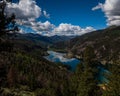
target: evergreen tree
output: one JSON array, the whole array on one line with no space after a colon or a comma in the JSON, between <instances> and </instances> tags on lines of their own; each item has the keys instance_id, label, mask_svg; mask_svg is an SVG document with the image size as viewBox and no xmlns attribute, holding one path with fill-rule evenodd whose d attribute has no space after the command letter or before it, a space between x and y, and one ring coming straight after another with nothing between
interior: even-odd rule
<instances>
[{"instance_id":1,"label":"evergreen tree","mask_svg":"<svg viewBox=\"0 0 120 96\"><path fill-rule=\"evenodd\" d=\"M94 67L94 64L96 59L95 56L96 58L94 51L94 50L91 46L87 46L85 50L84 51L83 55L84 65L85 68L90 67Z\"/></svg>"},{"instance_id":2,"label":"evergreen tree","mask_svg":"<svg viewBox=\"0 0 120 96\"><path fill-rule=\"evenodd\" d=\"M0 36L10 32L13 31L18 31L18 27L16 25L15 19L15 15L14 12L11 16L7 16L5 12L5 10L7 2L12 2L12 0L8 0L4 1L6 0L1 0L0 3ZM12 26L9 26L10 25Z\"/></svg>"},{"instance_id":3,"label":"evergreen tree","mask_svg":"<svg viewBox=\"0 0 120 96\"><path fill-rule=\"evenodd\" d=\"M107 88L103 91L103 96L120 96L120 65L116 65L112 64L110 68L109 66L109 71L112 72L107 74L108 79L107 77L108 81L105 87Z\"/></svg>"},{"instance_id":4,"label":"evergreen tree","mask_svg":"<svg viewBox=\"0 0 120 96\"><path fill-rule=\"evenodd\" d=\"M98 82L96 76L98 72L96 69L96 68L95 64L96 66L95 54L93 48L88 46L88 48L87 46L84 52L84 56L82 64L79 64L77 67L75 74L76 78L75 78L76 80L74 81L78 82L76 84L76 95L73 96L100 96L99 89L98 84L97 86Z\"/></svg>"},{"instance_id":5,"label":"evergreen tree","mask_svg":"<svg viewBox=\"0 0 120 96\"><path fill-rule=\"evenodd\" d=\"M94 69L90 68L89 68L85 70L81 76L81 78L79 80L77 92L77 96L99 96L98 92L99 88L97 85L97 81L94 75L94 71L93 73Z\"/></svg>"},{"instance_id":6,"label":"evergreen tree","mask_svg":"<svg viewBox=\"0 0 120 96\"><path fill-rule=\"evenodd\" d=\"M7 75L7 79L9 87L15 87L17 83L18 79L17 81L17 71L15 67L13 66L11 66L9 70Z\"/></svg>"},{"instance_id":7,"label":"evergreen tree","mask_svg":"<svg viewBox=\"0 0 120 96\"><path fill-rule=\"evenodd\" d=\"M14 12L12 15L11 13L11 17L10 15L9 17L5 11L6 6L8 2L12 2L12 0L0 0L0 52L3 51L11 52L13 48L13 43L10 42L9 36L5 36L3 40L3 35L5 35L11 32L15 32L18 31L18 27L16 25L15 16Z\"/></svg>"}]
</instances>

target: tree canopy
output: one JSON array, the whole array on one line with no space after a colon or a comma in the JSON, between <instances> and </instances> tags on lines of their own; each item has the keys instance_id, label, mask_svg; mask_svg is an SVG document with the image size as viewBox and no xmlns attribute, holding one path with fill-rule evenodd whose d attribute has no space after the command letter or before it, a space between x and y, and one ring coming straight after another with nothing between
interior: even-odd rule
<instances>
[{"instance_id":1,"label":"tree canopy","mask_svg":"<svg viewBox=\"0 0 120 96\"><path fill-rule=\"evenodd\" d=\"M15 15L14 13L10 16L9 17L5 11L6 6L8 2L12 2L12 0L1 0L0 3L0 36L10 32L18 31L18 27L16 26Z\"/></svg>"}]
</instances>

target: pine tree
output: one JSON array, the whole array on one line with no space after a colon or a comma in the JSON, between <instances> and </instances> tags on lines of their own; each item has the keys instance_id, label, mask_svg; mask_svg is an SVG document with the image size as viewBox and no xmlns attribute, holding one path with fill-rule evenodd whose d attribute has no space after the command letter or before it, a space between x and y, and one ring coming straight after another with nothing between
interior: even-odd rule
<instances>
[{"instance_id":1,"label":"pine tree","mask_svg":"<svg viewBox=\"0 0 120 96\"><path fill-rule=\"evenodd\" d=\"M16 26L15 15L14 13L10 16L9 17L5 11L6 6L8 2L12 2L12 0L0 0L0 53L2 51L6 51L11 52L13 48L13 43L10 42L9 37L10 36L5 36L3 40L3 35L5 35L11 32L14 32L19 31L18 27Z\"/></svg>"},{"instance_id":2,"label":"pine tree","mask_svg":"<svg viewBox=\"0 0 120 96\"><path fill-rule=\"evenodd\" d=\"M77 87L76 92L77 90L76 94L77 92L76 96L100 96L99 89L98 84L97 86L98 82L96 76L98 72L96 69L96 62L94 50L92 47L89 46L87 47L86 48L83 54L84 54L84 56L82 64L78 65L77 67L76 74L75 72L77 85L76 89Z\"/></svg>"},{"instance_id":3,"label":"pine tree","mask_svg":"<svg viewBox=\"0 0 120 96\"><path fill-rule=\"evenodd\" d=\"M120 96L120 65L115 65L114 64L110 65L111 67L109 69L110 73L107 74L107 76L108 78L107 77L108 81L106 85L106 88L103 92L103 96Z\"/></svg>"},{"instance_id":4,"label":"pine tree","mask_svg":"<svg viewBox=\"0 0 120 96\"><path fill-rule=\"evenodd\" d=\"M85 65L83 66L88 67L93 67L93 63L94 63L96 58L94 57L96 57L94 51L94 50L91 46L87 46L83 53L83 57L84 63Z\"/></svg>"},{"instance_id":5,"label":"pine tree","mask_svg":"<svg viewBox=\"0 0 120 96\"><path fill-rule=\"evenodd\" d=\"M82 73L84 74L81 74L81 76L79 80L77 92L77 96L99 96L98 92L99 88L97 85L97 81L94 75L94 74L93 70L95 69L89 68L87 69Z\"/></svg>"},{"instance_id":6,"label":"pine tree","mask_svg":"<svg viewBox=\"0 0 120 96\"><path fill-rule=\"evenodd\" d=\"M13 0L1 0L0 3L0 36L10 32L13 31L11 32L18 31L18 27L16 25L15 19L15 15L14 12L11 16L7 16L5 12L5 10L7 2L11 2ZM9 28L10 23L12 26Z\"/></svg>"},{"instance_id":7,"label":"pine tree","mask_svg":"<svg viewBox=\"0 0 120 96\"><path fill-rule=\"evenodd\" d=\"M17 71L15 67L13 66L11 66L9 70L7 75L7 79L9 87L15 87L17 83Z\"/></svg>"}]
</instances>

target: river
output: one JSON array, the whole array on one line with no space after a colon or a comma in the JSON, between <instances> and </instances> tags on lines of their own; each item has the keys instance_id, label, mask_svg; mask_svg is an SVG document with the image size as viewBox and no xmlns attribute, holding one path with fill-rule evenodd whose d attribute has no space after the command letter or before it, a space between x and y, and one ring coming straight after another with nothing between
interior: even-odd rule
<instances>
[{"instance_id":1,"label":"river","mask_svg":"<svg viewBox=\"0 0 120 96\"><path fill-rule=\"evenodd\" d=\"M58 63L59 62L60 62L67 65L71 66L71 70L73 71L77 68L76 67L80 62L81 61L75 58L65 58L66 53L61 53L52 51L48 51L49 56L48 54L48 56L44 56L47 60Z\"/></svg>"},{"instance_id":2,"label":"river","mask_svg":"<svg viewBox=\"0 0 120 96\"><path fill-rule=\"evenodd\" d=\"M50 61L58 63L59 62L60 62L67 65L71 66L71 71L75 71L76 67L80 62L80 60L76 58L65 58L66 53L61 53L53 51L48 51L49 56L48 54L48 56L44 56L44 58ZM103 75L103 74L108 72L106 69L100 66L98 66L99 72L98 78L100 82L100 83L107 82L107 80Z\"/></svg>"}]
</instances>

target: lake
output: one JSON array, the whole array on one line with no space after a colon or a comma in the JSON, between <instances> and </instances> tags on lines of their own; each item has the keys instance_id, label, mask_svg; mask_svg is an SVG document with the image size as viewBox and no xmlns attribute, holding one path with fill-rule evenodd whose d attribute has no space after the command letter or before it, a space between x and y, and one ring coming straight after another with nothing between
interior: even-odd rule
<instances>
[{"instance_id":1,"label":"lake","mask_svg":"<svg viewBox=\"0 0 120 96\"><path fill-rule=\"evenodd\" d=\"M75 71L75 70L77 66L80 62L80 60L76 58L65 58L66 53L61 53L53 51L48 51L49 56L48 54L48 56L44 56L44 58L50 61L58 63L59 62L60 62L67 65L71 66L71 71ZM107 72L109 71L104 68L100 66L97 67L99 70L98 78L101 84L102 83L107 82L107 79L102 75L105 73L109 73Z\"/></svg>"},{"instance_id":2,"label":"lake","mask_svg":"<svg viewBox=\"0 0 120 96\"><path fill-rule=\"evenodd\" d=\"M75 58L65 58L66 53L61 53L52 51L48 51L49 56L48 54L48 56L45 56L43 57L50 61L58 63L59 62L60 62L67 65L71 66L71 70L73 71L77 68L76 67L80 62L81 61Z\"/></svg>"}]
</instances>

